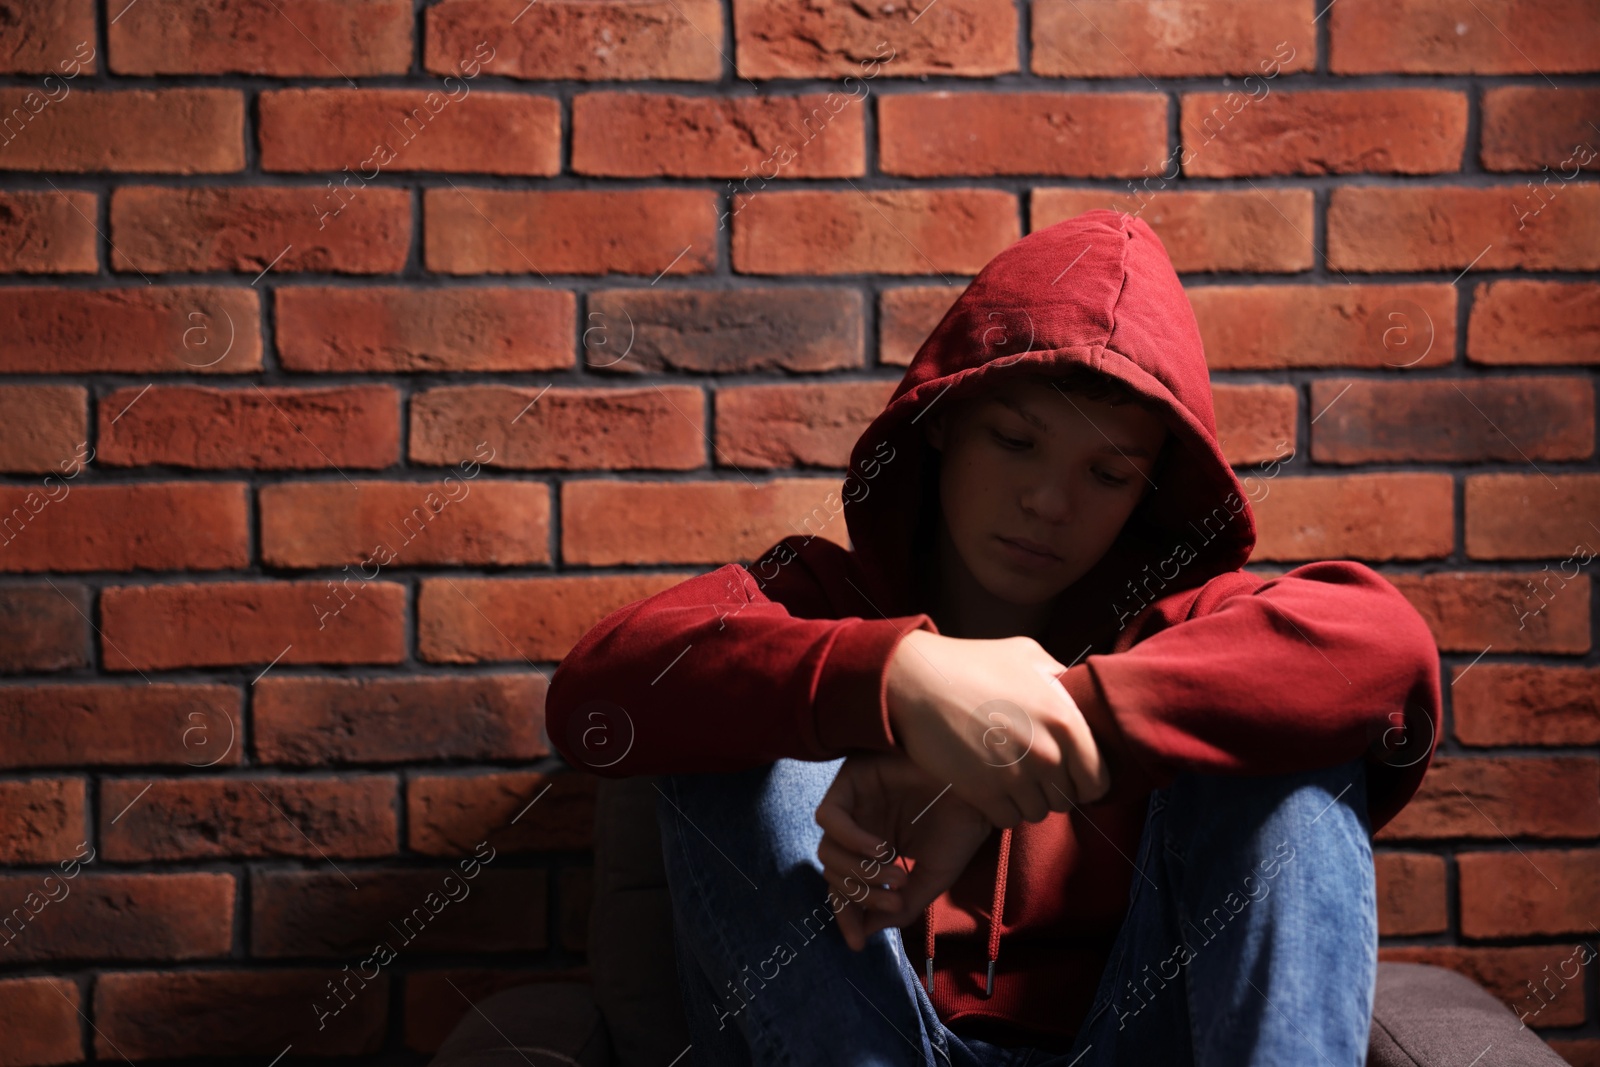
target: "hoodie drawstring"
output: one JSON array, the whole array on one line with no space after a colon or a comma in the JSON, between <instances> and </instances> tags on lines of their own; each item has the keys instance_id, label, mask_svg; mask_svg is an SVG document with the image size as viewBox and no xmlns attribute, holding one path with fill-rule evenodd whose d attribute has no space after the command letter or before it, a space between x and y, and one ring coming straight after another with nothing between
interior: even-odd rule
<instances>
[{"instance_id":1,"label":"hoodie drawstring","mask_svg":"<svg viewBox=\"0 0 1600 1067\"><path fill-rule=\"evenodd\" d=\"M1003 828L1001 836L989 926L987 971L984 995L988 997L992 992L1001 936L1001 921L1003 913L1012 832L1012 828ZM934 906L931 902L925 910L926 988L931 999L933 989L934 959L935 953Z\"/></svg>"}]
</instances>

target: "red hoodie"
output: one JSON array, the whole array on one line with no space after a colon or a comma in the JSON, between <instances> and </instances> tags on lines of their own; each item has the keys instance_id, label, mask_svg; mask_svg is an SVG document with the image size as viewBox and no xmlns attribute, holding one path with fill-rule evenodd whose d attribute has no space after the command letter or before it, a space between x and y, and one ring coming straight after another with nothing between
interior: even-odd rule
<instances>
[{"instance_id":1,"label":"red hoodie","mask_svg":"<svg viewBox=\"0 0 1600 1067\"><path fill-rule=\"evenodd\" d=\"M929 907L921 930L902 930L911 958L932 957L930 997L944 1023L966 1036L1063 1052L1086 1015L1126 908L1149 793L1184 771L1244 775L1281 774L1367 758L1369 814L1374 831L1392 819L1420 786L1440 724L1440 661L1427 623L1391 583L1362 563L1343 560L1302 564L1271 580L1242 571L1256 540L1250 501L1265 497L1278 464L1240 484L1218 447L1209 378L1195 317L1162 245L1143 220L1101 209L1043 228L1008 247L981 269L920 348L888 404L856 441L844 483L756 562L723 566L608 614L578 641L553 676L545 704L550 741L572 765L606 776L739 770L786 758L829 761L859 750L896 750L886 702L886 667L899 639L915 627L937 632L916 579L911 544L933 466L917 420L927 409L987 389L1009 374L1093 367L1160 405L1176 448L1102 561L1065 591L1039 643L1068 668L1060 680L1082 711L1110 765L1112 791L1098 803L992 834L955 884ZM842 508L853 550L815 533Z\"/></svg>"}]
</instances>

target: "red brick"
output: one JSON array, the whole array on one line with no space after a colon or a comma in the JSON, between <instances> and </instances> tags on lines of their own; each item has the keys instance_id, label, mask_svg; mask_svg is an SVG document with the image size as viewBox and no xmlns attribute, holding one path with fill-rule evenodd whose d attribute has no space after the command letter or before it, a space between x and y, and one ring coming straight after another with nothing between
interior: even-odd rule
<instances>
[{"instance_id":1,"label":"red brick","mask_svg":"<svg viewBox=\"0 0 1600 1067\"><path fill-rule=\"evenodd\" d=\"M306 663L399 663L404 657L405 588L397 583L343 579L344 585L335 590L330 581L223 582L106 588L101 597L104 669L115 671L200 666L228 666Z\"/></svg>"},{"instance_id":2,"label":"red brick","mask_svg":"<svg viewBox=\"0 0 1600 1067\"><path fill-rule=\"evenodd\" d=\"M472 480L454 471L442 482L324 481L274 484L260 487L261 559L270 566L286 568L334 567L356 563L359 577L368 578L384 566L405 568L434 564L484 564L505 566L549 563L549 486L537 482Z\"/></svg>"},{"instance_id":3,"label":"red brick","mask_svg":"<svg viewBox=\"0 0 1600 1067\"><path fill-rule=\"evenodd\" d=\"M717 194L707 190L684 188L642 188L542 191L456 187L423 190L425 262L429 271L447 274L514 273L568 274L696 274L710 272L716 265Z\"/></svg>"},{"instance_id":4,"label":"red brick","mask_svg":"<svg viewBox=\"0 0 1600 1067\"><path fill-rule=\"evenodd\" d=\"M144 0L123 10L107 27L111 69L123 75L239 73L283 77L349 78L409 72L412 58L412 6L404 0L366 0L358 5L336 0L235 0L221 7L203 0Z\"/></svg>"},{"instance_id":5,"label":"red brick","mask_svg":"<svg viewBox=\"0 0 1600 1067\"><path fill-rule=\"evenodd\" d=\"M1314 367L1436 367L1451 363L1456 343L1456 290L1449 284L1352 285L1195 286L1186 291L1201 328L1208 364L1212 370L1245 370Z\"/></svg>"},{"instance_id":6,"label":"red brick","mask_svg":"<svg viewBox=\"0 0 1600 1067\"><path fill-rule=\"evenodd\" d=\"M1466 141L1467 101L1464 93L1433 89L1273 92L1263 85L1264 91L1183 94L1180 125L1184 174L1193 177L1225 177L1248 175L1379 173L1424 174L1459 171Z\"/></svg>"},{"instance_id":7,"label":"red brick","mask_svg":"<svg viewBox=\"0 0 1600 1067\"><path fill-rule=\"evenodd\" d=\"M1127 192L1075 189L1038 188L1032 191L1029 233L1093 209L1120 210L1143 219L1157 233L1178 273L1227 272L1278 273L1308 271L1313 264L1313 192L1308 189L1274 189L1210 192L1141 191L1130 185Z\"/></svg>"},{"instance_id":8,"label":"red brick","mask_svg":"<svg viewBox=\"0 0 1600 1067\"><path fill-rule=\"evenodd\" d=\"M1390 574L1386 576L1425 618L1441 651L1479 653L1491 645L1500 652L1516 651L1579 654L1589 651L1590 583L1587 577L1563 584L1558 576L1542 576L1538 572L1498 573L1452 571L1425 575ZM1537 579L1543 586L1548 578L1556 578L1553 598L1548 590L1537 596L1528 586ZM1462 693L1457 691L1455 708L1459 726ZM1474 671L1502 669L1480 665Z\"/></svg>"},{"instance_id":9,"label":"red brick","mask_svg":"<svg viewBox=\"0 0 1600 1067\"><path fill-rule=\"evenodd\" d=\"M1453 705L1453 716L1457 738L1467 745L1600 745L1600 670L1593 668L1479 663L1467 670L1455 667L1452 678ZM1586 583L1581 601L1573 594L1566 598L1582 605L1587 619L1588 596Z\"/></svg>"},{"instance_id":10,"label":"red brick","mask_svg":"<svg viewBox=\"0 0 1600 1067\"><path fill-rule=\"evenodd\" d=\"M495 467L517 469L692 469L705 466L704 391L694 386L655 386L637 389L540 389L494 385L445 386L413 395L411 402L410 459L415 463L447 465L473 455L492 457Z\"/></svg>"},{"instance_id":11,"label":"red brick","mask_svg":"<svg viewBox=\"0 0 1600 1067\"><path fill-rule=\"evenodd\" d=\"M1265 0L1189 0L1178 6L1159 0L1036 0L1032 5L1032 71L1039 75L1082 78L1184 77L1214 75L1253 75L1257 81L1286 72L1309 71L1315 68L1317 44L1312 4Z\"/></svg>"},{"instance_id":12,"label":"red brick","mask_svg":"<svg viewBox=\"0 0 1600 1067\"><path fill-rule=\"evenodd\" d=\"M536 983L588 981L586 968L575 968L557 971L506 968L474 969L451 968L438 970L414 970L405 975L404 1021L406 1047L419 1052L435 1052L464 1017L476 1014L473 1005L502 990Z\"/></svg>"},{"instance_id":13,"label":"red brick","mask_svg":"<svg viewBox=\"0 0 1600 1067\"><path fill-rule=\"evenodd\" d=\"M572 100L572 172L579 174L616 177L714 177L740 179L743 190L760 189L774 179L855 177L865 175L864 103L854 106L861 95L853 92L783 96L748 96L728 98L628 92L582 93Z\"/></svg>"},{"instance_id":14,"label":"red brick","mask_svg":"<svg viewBox=\"0 0 1600 1067\"><path fill-rule=\"evenodd\" d=\"M722 564L734 559L754 560L778 539L789 534L818 535L843 544L847 538L836 478L780 478L754 485L741 480L657 483L586 480L564 482L562 489L563 563L596 566L627 564Z\"/></svg>"},{"instance_id":15,"label":"red brick","mask_svg":"<svg viewBox=\"0 0 1600 1067\"><path fill-rule=\"evenodd\" d=\"M1321 378L1311 384L1312 458L1315 463L1344 464L1399 461L1457 463L1581 460L1593 456L1595 435L1594 395L1588 381L1579 377L1497 377L1459 380L1388 381L1369 379Z\"/></svg>"},{"instance_id":16,"label":"red brick","mask_svg":"<svg viewBox=\"0 0 1600 1067\"><path fill-rule=\"evenodd\" d=\"M481 63L483 73L532 80L622 81L627 80L714 81L722 77L725 64L719 48L724 36L722 5L715 0L598 0L581 4L532 5L509 17L505 5L494 0L445 0L426 9L425 70L434 73L469 72ZM487 40L490 51L481 50Z\"/></svg>"},{"instance_id":17,"label":"red brick","mask_svg":"<svg viewBox=\"0 0 1600 1067\"><path fill-rule=\"evenodd\" d=\"M1462 853L1456 859L1460 879L1461 933L1465 938L1520 937L1577 933L1587 936L1593 929L1590 918L1600 911L1600 850L1530 850Z\"/></svg>"},{"instance_id":18,"label":"red brick","mask_svg":"<svg viewBox=\"0 0 1600 1067\"><path fill-rule=\"evenodd\" d=\"M1446 932L1448 925L1445 860L1440 856L1423 853L1380 852L1375 857L1376 877L1380 935L1387 937L1441 933Z\"/></svg>"},{"instance_id":19,"label":"red brick","mask_svg":"<svg viewBox=\"0 0 1600 1067\"><path fill-rule=\"evenodd\" d=\"M495 849L510 853L571 850L578 851L592 849L596 777L587 773L561 772L552 775L518 772L460 775L412 776L407 791L409 847L421 854L447 856L465 855L473 849L473 842L488 840Z\"/></svg>"},{"instance_id":20,"label":"red brick","mask_svg":"<svg viewBox=\"0 0 1600 1067\"><path fill-rule=\"evenodd\" d=\"M20 472L55 472L58 464L72 461L78 453L78 445L87 442L87 391L79 386L53 385L0 385L0 470Z\"/></svg>"},{"instance_id":21,"label":"red brick","mask_svg":"<svg viewBox=\"0 0 1600 1067\"><path fill-rule=\"evenodd\" d=\"M1600 1067L1600 1040L1591 1039L1565 1040L1551 1038L1546 1041L1565 1062L1573 1067Z\"/></svg>"},{"instance_id":22,"label":"red brick","mask_svg":"<svg viewBox=\"0 0 1600 1067\"><path fill-rule=\"evenodd\" d=\"M79 190L63 190L46 193L25 191L0 192L0 271L7 273L93 273L98 270L97 241L93 220L98 212L96 193Z\"/></svg>"},{"instance_id":23,"label":"red brick","mask_svg":"<svg viewBox=\"0 0 1600 1067\"><path fill-rule=\"evenodd\" d=\"M1016 7L1007 0L941 0L940 11L906 20L909 8L879 5L795 5L776 0L733 0L737 75L748 79L853 77L863 82L879 77L953 76L975 78L1018 71Z\"/></svg>"},{"instance_id":24,"label":"red brick","mask_svg":"<svg viewBox=\"0 0 1600 1067\"><path fill-rule=\"evenodd\" d=\"M718 389L716 396L716 465L743 468L799 467L803 466L846 467L855 441L887 403L896 385L893 381L875 380L783 385L758 385Z\"/></svg>"},{"instance_id":25,"label":"red brick","mask_svg":"<svg viewBox=\"0 0 1600 1067\"><path fill-rule=\"evenodd\" d=\"M1342 0L1332 7L1329 25L1329 69L1336 74L1382 73L1551 74L1600 70L1600 25L1591 0L1410 0L1402 6L1383 0Z\"/></svg>"},{"instance_id":26,"label":"red brick","mask_svg":"<svg viewBox=\"0 0 1600 1067\"><path fill-rule=\"evenodd\" d=\"M1600 183L1570 183L1538 198L1526 187L1349 187L1332 190L1327 217L1327 255L1332 269L1357 271L1574 270L1600 270Z\"/></svg>"},{"instance_id":27,"label":"red brick","mask_svg":"<svg viewBox=\"0 0 1600 1067\"><path fill-rule=\"evenodd\" d=\"M326 677L266 677L254 685L254 748L259 760L271 764L316 765L448 760L508 761L527 760L550 754L542 734L546 678L533 672L466 676L347 679Z\"/></svg>"},{"instance_id":28,"label":"red brick","mask_svg":"<svg viewBox=\"0 0 1600 1067\"><path fill-rule=\"evenodd\" d=\"M258 275L270 267L273 272L308 271L350 273L398 272L405 264L411 239L411 193L399 188L363 188L344 201L311 186L150 187L121 187L112 192L110 212L113 269L158 272L195 271L231 271Z\"/></svg>"},{"instance_id":29,"label":"red brick","mask_svg":"<svg viewBox=\"0 0 1600 1067\"><path fill-rule=\"evenodd\" d=\"M1234 467L1282 460L1296 450L1296 424L1299 402L1299 391L1291 385L1216 385L1213 389L1215 417L1219 433L1218 440L1226 460Z\"/></svg>"},{"instance_id":30,"label":"red brick","mask_svg":"<svg viewBox=\"0 0 1600 1067\"><path fill-rule=\"evenodd\" d=\"M1533 86L1501 86L1485 90L1482 99L1482 123L1480 159L1484 169L1494 171L1535 171L1548 168L1565 180L1574 179L1583 168L1600 169L1600 153L1596 149L1595 127L1589 124L1600 111L1600 89L1576 87L1558 89Z\"/></svg>"},{"instance_id":31,"label":"red brick","mask_svg":"<svg viewBox=\"0 0 1600 1067\"><path fill-rule=\"evenodd\" d=\"M1510 837L1591 837L1600 832L1600 809L1593 803L1574 804L1574 797L1594 797L1600 788L1600 761L1587 757L1533 758L1472 758L1435 755L1419 791L1393 821L1378 832L1377 840L1467 838L1500 841Z\"/></svg>"},{"instance_id":32,"label":"red brick","mask_svg":"<svg viewBox=\"0 0 1600 1067\"><path fill-rule=\"evenodd\" d=\"M963 290L968 280L937 286L903 286L882 290L879 295L878 321L879 325L879 363L902 367L907 366Z\"/></svg>"},{"instance_id":33,"label":"red brick","mask_svg":"<svg viewBox=\"0 0 1600 1067\"><path fill-rule=\"evenodd\" d=\"M242 287L140 286L123 289L72 290L23 287L0 287L0 320L8 323L8 334L0 344L0 372L62 374L102 372L143 374L156 373L237 374L262 368L259 302L255 292Z\"/></svg>"},{"instance_id":34,"label":"red brick","mask_svg":"<svg viewBox=\"0 0 1600 1067\"><path fill-rule=\"evenodd\" d=\"M1469 559L1565 559L1594 553L1596 529L1581 517L1600 515L1600 473L1549 474L1469 474L1465 480L1465 546Z\"/></svg>"},{"instance_id":35,"label":"red brick","mask_svg":"<svg viewBox=\"0 0 1600 1067\"><path fill-rule=\"evenodd\" d=\"M0 688L0 734L9 740L0 755L2 767L183 766L233 766L241 763L242 698L238 687L218 684L68 684Z\"/></svg>"},{"instance_id":36,"label":"red brick","mask_svg":"<svg viewBox=\"0 0 1600 1067\"><path fill-rule=\"evenodd\" d=\"M0 170L188 174L230 173L244 170L244 97L238 89L210 88L100 91L76 90L47 87L39 88L0 88Z\"/></svg>"},{"instance_id":37,"label":"red brick","mask_svg":"<svg viewBox=\"0 0 1600 1067\"><path fill-rule=\"evenodd\" d=\"M1038 175L1085 177L1128 177L1153 168L1159 172L1167 155L1167 98L1161 93L985 93L946 91L886 96L878 104L879 158L882 173L916 177Z\"/></svg>"},{"instance_id":38,"label":"red brick","mask_svg":"<svg viewBox=\"0 0 1600 1067\"><path fill-rule=\"evenodd\" d=\"M19 74L54 74L58 71L69 80L78 74L95 72L95 6L92 0L35 0L8 10L7 31L4 54L0 56L0 72ZM0 1052L0 1063L10 1067L11 1062ZM63 79L58 76L50 87L54 89Z\"/></svg>"},{"instance_id":39,"label":"red brick","mask_svg":"<svg viewBox=\"0 0 1600 1067\"><path fill-rule=\"evenodd\" d=\"M241 387L221 388L178 385L119 389L101 398L99 409L100 461L111 466L167 465L206 469L377 469L395 464L399 455L399 394L391 385L345 386L318 389Z\"/></svg>"},{"instance_id":40,"label":"red brick","mask_svg":"<svg viewBox=\"0 0 1600 1067\"><path fill-rule=\"evenodd\" d=\"M248 529L244 484L235 482L143 483L77 485L54 477L50 486L0 488L0 572L175 570L240 569L248 564Z\"/></svg>"},{"instance_id":41,"label":"red brick","mask_svg":"<svg viewBox=\"0 0 1600 1067\"><path fill-rule=\"evenodd\" d=\"M560 172L561 106L553 97L472 89L471 85L454 78L450 84L399 89L304 88L264 92L259 96L261 170L271 172L345 171L323 201L329 209L384 171L464 172L528 176L553 176Z\"/></svg>"},{"instance_id":42,"label":"red brick","mask_svg":"<svg viewBox=\"0 0 1600 1067\"><path fill-rule=\"evenodd\" d=\"M1403 472L1345 475L1313 478L1275 477L1260 498L1250 498L1260 533L1253 558L1257 560L1316 560L1344 557L1372 561L1443 558L1453 550L1453 484L1448 474Z\"/></svg>"},{"instance_id":43,"label":"red brick","mask_svg":"<svg viewBox=\"0 0 1600 1067\"><path fill-rule=\"evenodd\" d=\"M389 975L380 972L371 980L357 976L355 966L342 969L209 970L108 972L97 975L94 989L95 1059L147 1059L194 1056L261 1056L265 1049L283 1051L291 1045L296 1056L371 1054L381 1049L386 1025Z\"/></svg>"},{"instance_id":44,"label":"red brick","mask_svg":"<svg viewBox=\"0 0 1600 1067\"><path fill-rule=\"evenodd\" d=\"M79 1011L82 999L77 981L47 976L0 979L0 1032L7 1033L7 1045L0 1053L0 1064L4 1067L34 1067L38 1065L82 1062L84 1058Z\"/></svg>"},{"instance_id":45,"label":"red brick","mask_svg":"<svg viewBox=\"0 0 1600 1067\"><path fill-rule=\"evenodd\" d=\"M275 339L281 365L288 370L318 372L376 372L529 371L571 369L575 364L573 339L577 318L575 294L567 290L491 287L429 288L383 287L290 287L274 290Z\"/></svg>"},{"instance_id":46,"label":"red brick","mask_svg":"<svg viewBox=\"0 0 1600 1067\"><path fill-rule=\"evenodd\" d=\"M1474 363L1527 365L1600 363L1600 285L1520 280L1497 280L1477 287L1469 320L1467 356Z\"/></svg>"},{"instance_id":47,"label":"red brick","mask_svg":"<svg viewBox=\"0 0 1600 1067\"><path fill-rule=\"evenodd\" d=\"M189 777L175 780L109 779L102 782L100 813L103 859L119 862L189 859L295 857L327 861L339 858L373 858L393 855L399 842L395 803L399 780L393 775L352 775L340 778L276 777L226 778Z\"/></svg>"},{"instance_id":48,"label":"red brick","mask_svg":"<svg viewBox=\"0 0 1600 1067\"><path fill-rule=\"evenodd\" d=\"M438 663L473 663L483 661L512 661L529 664L561 659L588 629L611 611L680 583L685 574L627 574L589 577L511 578L425 578L420 584L417 613L418 653L422 661Z\"/></svg>"},{"instance_id":49,"label":"red brick","mask_svg":"<svg viewBox=\"0 0 1600 1067\"><path fill-rule=\"evenodd\" d=\"M108 849L97 857L86 846L70 850L61 859L83 857L73 869L76 877L51 872L52 885L37 874L0 875L0 899L16 903L28 922L20 926L15 909L9 913L7 957L14 960L179 960L228 956L231 948L236 881L232 873L212 872L158 873L86 873L82 867L96 858L110 858Z\"/></svg>"},{"instance_id":50,"label":"red brick","mask_svg":"<svg viewBox=\"0 0 1600 1067\"><path fill-rule=\"evenodd\" d=\"M89 629L90 597L88 587L78 584L53 581L42 585L9 585L0 589L0 673L26 673L56 671L88 666L87 644Z\"/></svg>"},{"instance_id":51,"label":"red brick","mask_svg":"<svg viewBox=\"0 0 1600 1067\"><path fill-rule=\"evenodd\" d=\"M860 291L850 288L797 286L793 287L714 290L636 288L594 291L588 294L583 339L585 367L617 373L680 371L699 373L736 373L779 369L801 373L855 368L863 365L863 301Z\"/></svg>"},{"instance_id":52,"label":"red brick","mask_svg":"<svg viewBox=\"0 0 1600 1067\"><path fill-rule=\"evenodd\" d=\"M734 196L732 254L735 271L747 274L885 274L976 273L988 260L1020 237L1016 197L1008 191L989 189L921 188L873 191L768 191Z\"/></svg>"},{"instance_id":53,"label":"red brick","mask_svg":"<svg viewBox=\"0 0 1600 1067\"><path fill-rule=\"evenodd\" d=\"M0 781L0 821L8 830L0 840L0 863L14 865L51 864L77 854L76 844L87 840L85 813L85 779L74 778L42 778Z\"/></svg>"},{"instance_id":54,"label":"red brick","mask_svg":"<svg viewBox=\"0 0 1600 1067\"><path fill-rule=\"evenodd\" d=\"M1585 1015L1581 982L1567 989L1558 972L1565 965L1568 971L1583 958L1581 953L1574 958L1575 945L1564 944L1505 948L1461 948L1450 946L1413 946L1380 948L1379 960L1420 963L1444 967L1462 974L1485 987L1530 1027L1571 1026L1584 1022Z\"/></svg>"}]
</instances>

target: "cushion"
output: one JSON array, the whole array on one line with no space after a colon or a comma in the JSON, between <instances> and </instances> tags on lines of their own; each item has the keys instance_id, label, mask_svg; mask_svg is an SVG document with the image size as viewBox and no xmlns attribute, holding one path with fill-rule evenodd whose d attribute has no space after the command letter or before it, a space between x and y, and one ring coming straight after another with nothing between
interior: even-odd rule
<instances>
[{"instance_id":1,"label":"cushion","mask_svg":"<svg viewBox=\"0 0 1600 1067\"><path fill-rule=\"evenodd\" d=\"M1504 1004L1471 979L1450 970L1430 965L1399 962L1379 963L1373 1021L1369 1040L1368 1067L1525 1067L1564 1067L1565 1061L1529 1029Z\"/></svg>"},{"instance_id":2,"label":"cushion","mask_svg":"<svg viewBox=\"0 0 1600 1067\"><path fill-rule=\"evenodd\" d=\"M533 983L502 990L474 1004L438 1049L429 1067L612 1067L614 1062L603 1022L595 1006L592 988L586 983Z\"/></svg>"}]
</instances>

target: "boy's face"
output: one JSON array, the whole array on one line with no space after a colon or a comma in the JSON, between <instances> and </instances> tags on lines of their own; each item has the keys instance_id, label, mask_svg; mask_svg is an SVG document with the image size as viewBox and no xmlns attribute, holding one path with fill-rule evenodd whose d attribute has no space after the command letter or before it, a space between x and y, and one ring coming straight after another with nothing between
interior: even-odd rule
<instances>
[{"instance_id":1,"label":"boy's face","mask_svg":"<svg viewBox=\"0 0 1600 1067\"><path fill-rule=\"evenodd\" d=\"M1167 433L1157 416L1134 403L1116 405L1062 392L1049 383L1018 378L931 417L924 428L928 443L941 452L940 497L944 523L963 563L977 583L1002 602L1032 606L1051 599L1090 570L1113 544L1130 514L1151 486L1150 474ZM1006 542L1019 539L1045 549L1049 555L1034 554Z\"/></svg>"}]
</instances>

